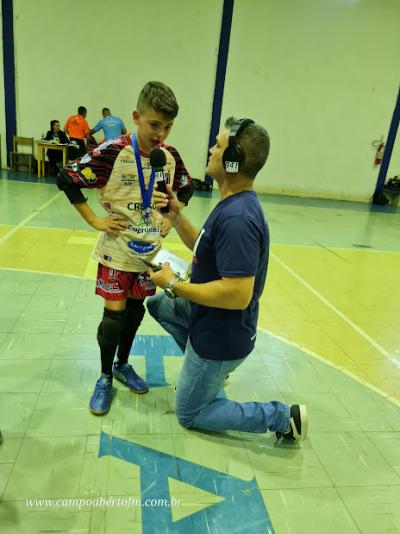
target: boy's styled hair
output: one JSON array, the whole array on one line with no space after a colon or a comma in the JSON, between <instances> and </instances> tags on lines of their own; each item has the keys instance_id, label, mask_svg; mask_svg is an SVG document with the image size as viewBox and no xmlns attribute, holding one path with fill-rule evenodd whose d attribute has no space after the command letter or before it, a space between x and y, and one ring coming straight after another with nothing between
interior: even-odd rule
<instances>
[{"instance_id":1,"label":"boy's styled hair","mask_svg":"<svg viewBox=\"0 0 400 534\"><path fill-rule=\"evenodd\" d=\"M168 86L161 82L155 81L150 81L144 86L139 95L137 103L137 108L142 114L147 108L152 107L155 111L163 113L171 119L173 119L177 116L179 108L174 93Z\"/></svg>"},{"instance_id":2,"label":"boy's styled hair","mask_svg":"<svg viewBox=\"0 0 400 534\"><path fill-rule=\"evenodd\" d=\"M249 124L241 131L237 137L237 142L243 149L245 155L245 159L240 169L240 173L251 179L255 178L257 174L262 168L266 162L269 154L270 146L270 139L266 130L262 126L255 124ZM225 123L225 127L230 130L238 120L233 117L229 117Z\"/></svg>"}]
</instances>

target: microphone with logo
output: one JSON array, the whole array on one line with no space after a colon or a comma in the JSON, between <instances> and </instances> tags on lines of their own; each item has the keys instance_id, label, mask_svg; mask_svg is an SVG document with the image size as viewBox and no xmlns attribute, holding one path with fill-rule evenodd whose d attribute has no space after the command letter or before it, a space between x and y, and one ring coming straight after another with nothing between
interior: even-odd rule
<instances>
[{"instance_id":1,"label":"microphone with logo","mask_svg":"<svg viewBox=\"0 0 400 534\"><path fill-rule=\"evenodd\" d=\"M154 148L150 153L150 163L155 172L155 181L157 184L157 190L162 192L168 195L166 187L166 184L164 172L164 167L166 163L166 156L164 151L159 148ZM169 207L167 206L160 209L161 213L169 213Z\"/></svg>"}]
</instances>

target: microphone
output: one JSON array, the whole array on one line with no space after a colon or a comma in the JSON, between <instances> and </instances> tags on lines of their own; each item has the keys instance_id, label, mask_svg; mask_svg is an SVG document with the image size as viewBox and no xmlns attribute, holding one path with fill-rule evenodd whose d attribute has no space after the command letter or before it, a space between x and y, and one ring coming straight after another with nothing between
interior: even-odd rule
<instances>
[{"instance_id":1,"label":"microphone","mask_svg":"<svg viewBox=\"0 0 400 534\"><path fill-rule=\"evenodd\" d=\"M154 148L150 153L150 163L152 167L155 171L155 180L158 186L158 190L168 195L166 187L166 184L164 172L164 167L166 164L166 156L164 151L159 148ZM169 207L167 206L160 209L161 213L169 213Z\"/></svg>"}]
</instances>

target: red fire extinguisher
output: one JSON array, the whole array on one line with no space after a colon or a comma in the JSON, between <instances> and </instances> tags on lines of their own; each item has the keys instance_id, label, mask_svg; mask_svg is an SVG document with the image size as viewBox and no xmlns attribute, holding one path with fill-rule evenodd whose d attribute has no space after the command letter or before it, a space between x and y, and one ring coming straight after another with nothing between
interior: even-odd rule
<instances>
[{"instance_id":1,"label":"red fire extinguisher","mask_svg":"<svg viewBox=\"0 0 400 534\"><path fill-rule=\"evenodd\" d=\"M373 145L376 149L375 157L374 162L375 165L379 165L381 164L384 152L385 144L383 140L383 135L380 139L373 142Z\"/></svg>"}]
</instances>

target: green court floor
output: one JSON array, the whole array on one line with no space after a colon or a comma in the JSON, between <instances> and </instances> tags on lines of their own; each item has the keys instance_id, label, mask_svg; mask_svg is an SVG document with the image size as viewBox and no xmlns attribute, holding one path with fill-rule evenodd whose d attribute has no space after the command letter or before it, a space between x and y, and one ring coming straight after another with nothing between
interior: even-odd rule
<instances>
[{"instance_id":1,"label":"green court floor","mask_svg":"<svg viewBox=\"0 0 400 534\"><path fill-rule=\"evenodd\" d=\"M84 224L51 180L39 183L27 175L11 176L3 172L0 184L0 427L5 438L0 450L0 534L55 532L75 533L176 533L377 534L400 533L400 255L400 210L393 208L372 209L364 204L262 196L262 204L270 226L272 244L268 281L262 298L257 343L253 354L233 375L223 394L238 401L306 402L310 416L309 439L300 446L277 443L274 435L257 435L233 432L221 434L188 431L180 427L173 414L174 386L183 357L172 339L146 314L131 353L132 363L152 386L149 393L138 397L116 382L116 396L110 413L97 418L88 411L88 402L100 368L95 332L101 316L102 300L94 295L95 263L90 258L97 234ZM218 201L218 194L196 193L185 213L199 226ZM189 260L189 255L173 232L164 245ZM96 207L96 192L89 191L90 206Z\"/></svg>"}]
</instances>

